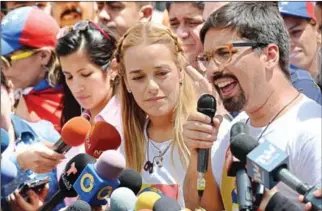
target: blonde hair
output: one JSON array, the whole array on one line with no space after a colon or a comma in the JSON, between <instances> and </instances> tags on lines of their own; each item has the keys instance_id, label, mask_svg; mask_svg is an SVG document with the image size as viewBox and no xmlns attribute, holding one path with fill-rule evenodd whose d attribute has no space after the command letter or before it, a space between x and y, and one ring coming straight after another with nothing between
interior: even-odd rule
<instances>
[{"instance_id":1,"label":"blonde hair","mask_svg":"<svg viewBox=\"0 0 322 211\"><path fill-rule=\"evenodd\" d=\"M121 85L122 107L122 117L125 143L124 141L127 166L139 172L141 172L145 160L146 146L146 141L144 135L144 126L146 121L147 115L137 104L132 94L127 92L125 81L124 53L128 48L142 44L150 45L155 44L163 44L167 46L173 54L174 59L177 66L180 71L183 71L184 78L180 86L179 97L173 113L173 122L172 155L172 162L173 160L173 153L175 144L179 149L179 156L184 167L187 167L190 154L188 149L184 142L182 133L183 129L183 125L191 111L196 108L196 100L193 83L188 74L184 74L187 63L182 49L176 36L168 29L160 25L149 23L140 23L129 29L119 41L115 54L120 67Z\"/></svg>"}]
</instances>

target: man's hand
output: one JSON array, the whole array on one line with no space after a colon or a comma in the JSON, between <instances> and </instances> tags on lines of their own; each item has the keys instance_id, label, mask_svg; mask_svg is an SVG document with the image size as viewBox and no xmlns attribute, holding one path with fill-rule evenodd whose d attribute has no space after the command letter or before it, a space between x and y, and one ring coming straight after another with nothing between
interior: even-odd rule
<instances>
[{"instance_id":1,"label":"man's hand","mask_svg":"<svg viewBox=\"0 0 322 211\"><path fill-rule=\"evenodd\" d=\"M34 172L37 173L47 173L49 172L57 166L65 157L63 154L60 154L51 149L52 145L51 143L46 142L42 142L40 143L36 143L31 145L27 148L23 150L17 152L17 160L22 169L29 169Z\"/></svg>"},{"instance_id":2,"label":"man's hand","mask_svg":"<svg viewBox=\"0 0 322 211\"><path fill-rule=\"evenodd\" d=\"M322 198L322 188L320 189L315 191L313 195L316 197L321 198ZM308 211L312 209L312 205L311 202L307 202L309 203L306 203L304 208L305 208L306 211ZM302 204L304 201L304 196L302 195L299 196L299 200Z\"/></svg>"},{"instance_id":3,"label":"man's hand","mask_svg":"<svg viewBox=\"0 0 322 211\"><path fill-rule=\"evenodd\" d=\"M8 196L8 202L10 206L11 210L18 211L34 211L39 209L44 203L45 199L47 196L49 190L49 186L47 183L46 185L42 190L41 192L37 194L37 193L32 190L29 190L28 193L29 198L30 202L27 202L19 193L17 189L15 192Z\"/></svg>"}]
</instances>

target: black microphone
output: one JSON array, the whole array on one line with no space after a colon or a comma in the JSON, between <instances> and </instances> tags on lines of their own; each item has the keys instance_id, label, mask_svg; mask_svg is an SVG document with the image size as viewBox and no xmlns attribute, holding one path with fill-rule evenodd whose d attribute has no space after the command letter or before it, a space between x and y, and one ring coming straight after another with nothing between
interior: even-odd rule
<instances>
[{"instance_id":1,"label":"black microphone","mask_svg":"<svg viewBox=\"0 0 322 211\"><path fill-rule=\"evenodd\" d=\"M241 134L234 137L231 143L231 150L232 154L242 161L246 161L247 167L247 171L248 175L258 182L264 185L266 188L271 189L280 181L287 185L298 193L304 196L304 202L311 202L313 209L318 210L322 210L322 199L314 197L313 192L319 188L315 187L316 186L311 187L301 181L288 170L288 155L283 151L268 141L263 142L262 144L258 144L256 140L250 136L246 134Z\"/></svg>"},{"instance_id":2,"label":"black microphone","mask_svg":"<svg viewBox=\"0 0 322 211\"><path fill-rule=\"evenodd\" d=\"M253 210L253 197L252 184L250 179L247 174L245 166L245 163L241 162L236 158L233 155L231 165L228 164L227 171L228 169L227 175L231 177L236 177L237 199L238 199L239 209L241 211L249 211ZM239 134L248 134L248 128L246 124L242 122L236 122L232 127L230 133L230 141L232 141L234 137L238 135Z\"/></svg>"},{"instance_id":3,"label":"black microphone","mask_svg":"<svg viewBox=\"0 0 322 211\"><path fill-rule=\"evenodd\" d=\"M137 195L141 189L142 185L142 178L140 174L134 170L129 168L128 168L124 170L123 171L119 177L120 184L119 187L124 187L128 188L133 191L134 194Z\"/></svg>"},{"instance_id":4,"label":"black microphone","mask_svg":"<svg viewBox=\"0 0 322 211\"><path fill-rule=\"evenodd\" d=\"M201 200L205 187L205 181L204 176L207 171L208 167L209 149L198 149L198 154L197 167L198 173L197 186L198 194ZM216 101L215 97L209 94L203 94L199 99L197 105L197 111L206 115L210 117L211 121L210 125L213 125L213 117L215 116L216 110Z\"/></svg>"},{"instance_id":5,"label":"black microphone","mask_svg":"<svg viewBox=\"0 0 322 211\"><path fill-rule=\"evenodd\" d=\"M91 156L84 153L80 153L72 158L66 165L65 169L61 175L59 182L59 189L50 200L43 205L39 210L40 211L45 211L52 210L66 197L75 197L78 195L74 188L73 189L73 185L80 175L85 167L89 164L93 164L96 160Z\"/></svg>"}]
</instances>

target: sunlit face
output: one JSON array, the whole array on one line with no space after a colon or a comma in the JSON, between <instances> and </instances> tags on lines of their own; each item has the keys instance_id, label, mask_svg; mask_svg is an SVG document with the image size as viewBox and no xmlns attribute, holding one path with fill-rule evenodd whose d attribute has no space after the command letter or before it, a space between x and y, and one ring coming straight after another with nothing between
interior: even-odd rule
<instances>
[{"instance_id":1,"label":"sunlit face","mask_svg":"<svg viewBox=\"0 0 322 211\"><path fill-rule=\"evenodd\" d=\"M203 10L199 8L192 3L172 3L169 10L170 27L172 31L176 33L178 37L182 40L182 46L185 53L188 59L190 64L197 68L196 58L201 51L202 53L203 47L199 37L199 33L202 27L204 22L202 16Z\"/></svg>"},{"instance_id":2,"label":"sunlit face","mask_svg":"<svg viewBox=\"0 0 322 211\"><path fill-rule=\"evenodd\" d=\"M173 54L167 46L163 44L157 44L147 45L144 44L128 48L124 55L124 64L126 72L126 79L127 89L131 91L137 104L151 117L171 115L177 103L179 96L180 81L182 80L182 75L175 62ZM139 52L145 52L143 53L137 53Z\"/></svg>"},{"instance_id":3,"label":"sunlit face","mask_svg":"<svg viewBox=\"0 0 322 211\"><path fill-rule=\"evenodd\" d=\"M84 109L91 110L95 109L99 111L104 108L107 102L108 96L110 96L112 92L112 88L110 83L111 75L110 71L104 72L101 68L90 61L86 53L82 50L78 50L78 51L69 55L65 56L59 58L61 63L63 73L65 76L66 83L73 95L77 101Z\"/></svg>"},{"instance_id":4,"label":"sunlit face","mask_svg":"<svg viewBox=\"0 0 322 211\"><path fill-rule=\"evenodd\" d=\"M116 32L118 36L122 36L129 28L133 26L139 21L140 17L140 10L135 2L96 2L97 6L97 18L100 24L106 25L109 29Z\"/></svg>"},{"instance_id":5,"label":"sunlit face","mask_svg":"<svg viewBox=\"0 0 322 211\"><path fill-rule=\"evenodd\" d=\"M208 78L212 83L219 94L227 111L231 112L236 111L245 110L249 111L255 109L264 102L267 97L267 93L265 93L265 86L267 86L265 72L265 68L261 57L257 55L251 47L233 47L231 61L225 65L221 64L222 65L217 64L212 60L207 67L207 72ZM216 29L211 29L206 33L204 47L204 52L210 52L214 49L229 43L233 43L248 42L242 39L235 33L230 30ZM220 55L226 56L227 52L220 52Z\"/></svg>"},{"instance_id":6,"label":"sunlit face","mask_svg":"<svg viewBox=\"0 0 322 211\"><path fill-rule=\"evenodd\" d=\"M38 52L26 58L13 61L11 61L11 66L9 67L4 64L2 60L1 63L1 68L5 77L13 83L15 89L20 88L25 88L33 86L40 82L45 76L45 70L43 66L42 65L42 59L41 52ZM9 58L14 55L18 55L24 52L25 51L19 50L16 51L5 56Z\"/></svg>"},{"instance_id":7,"label":"sunlit face","mask_svg":"<svg viewBox=\"0 0 322 211\"><path fill-rule=\"evenodd\" d=\"M311 24L308 20L301 18L294 17L290 16L285 16L284 19L285 24L290 35L291 41L291 49L290 60L291 64L303 69L308 70L311 66L313 62L316 62L318 47L319 49L318 39L318 35L316 25ZM317 73L310 73L315 76Z\"/></svg>"}]
</instances>

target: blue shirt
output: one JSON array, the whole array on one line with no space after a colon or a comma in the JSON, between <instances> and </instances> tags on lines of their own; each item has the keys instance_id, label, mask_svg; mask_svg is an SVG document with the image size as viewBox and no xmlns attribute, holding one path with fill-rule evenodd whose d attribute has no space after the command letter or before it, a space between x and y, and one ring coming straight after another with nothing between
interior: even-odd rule
<instances>
[{"instance_id":1,"label":"blue shirt","mask_svg":"<svg viewBox=\"0 0 322 211\"><path fill-rule=\"evenodd\" d=\"M12 182L1 187L1 191L2 199L6 197L12 193L22 184L26 181L31 180L40 179L48 176L50 178L49 187L49 191L46 200L47 201L51 198L58 189L57 172L55 168L51 172L43 174L37 174L29 170L22 170L17 160L16 153L12 152L25 148L26 148L33 144L38 143L44 140L53 143L55 143L60 137L59 133L56 131L51 123L45 120L40 121L35 123L28 122L23 120L17 116L13 115L12 114L11 119L14 128L16 140L14 145L9 146L3 154L3 156L8 158L16 165L17 171L17 177ZM58 209L65 207L63 202L57 206L55 210L60 210ZM8 208L2 210L7 210Z\"/></svg>"},{"instance_id":2,"label":"blue shirt","mask_svg":"<svg viewBox=\"0 0 322 211\"><path fill-rule=\"evenodd\" d=\"M309 98L315 101L321 105L322 105L322 100L321 91L319 87L309 72L301 69L293 65L290 65L290 70L291 80L293 85L297 90L305 95Z\"/></svg>"}]
</instances>

